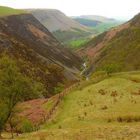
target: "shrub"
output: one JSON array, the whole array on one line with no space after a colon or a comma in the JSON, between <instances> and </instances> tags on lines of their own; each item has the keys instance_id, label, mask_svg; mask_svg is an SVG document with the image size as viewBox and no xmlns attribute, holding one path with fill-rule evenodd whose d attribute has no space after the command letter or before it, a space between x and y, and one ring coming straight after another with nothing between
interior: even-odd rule
<instances>
[{"instance_id":1,"label":"shrub","mask_svg":"<svg viewBox=\"0 0 140 140\"><path fill-rule=\"evenodd\" d=\"M100 108L103 110L105 110L109 108L105 105Z\"/></svg>"},{"instance_id":2,"label":"shrub","mask_svg":"<svg viewBox=\"0 0 140 140\"><path fill-rule=\"evenodd\" d=\"M106 65L103 69L105 72L106 70L107 75L111 75L109 74L119 71L120 68L119 65L115 64L108 64L110 65Z\"/></svg>"},{"instance_id":3,"label":"shrub","mask_svg":"<svg viewBox=\"0 0 140 140\"><path fill-rule=\"evenodd\" d=\"M58 129L62 129L62 126L60 125L59 124Z\"/></svg>"},{"instance_id":4,"label":"shrub","mask_svg":"<svg viewBox=\"0 0 140 140\"><path fill-rule=\"evenodd\" d=\"M55 94L59 93L64 89L64 85L62 83L58 83L56 87L54 88L54 92Z\"/></svg>"},{"instance_id":5,"label":"shrub","mask_svg":"<svg viewBox=\"0 0 140 140\"><path fill-rule=\"evenodd\" d=\"M114 97L118 96L117 91L112 91L111 96Z\"/></svg>"},{"instance_id":6,"label":"shrub","mask_svg":"<svg viewBox=\"0 0 140 140\"><path fill-rule=\"evenodd\" d=\"M20 125L21 125L21 129L20 127L22 133L29 132L33 131L33 125L29 120L25 119L23 119Z\"/></svg>"},{"instance_id":7,"label":"shrub","mask_svg":"<svg viewBox=\"0 0 140 140\"><path fill-rule=\"evenodd\" d=\"M84 107L87 107L87 104L84 104Z\"/></svg>"},{"instance_id":8,"label":"shrub","mask_svg":"<svg viewBox=\"0 0 140 140\"><path fill-rule=\"evenodd\" d=\"M82 121L83 119L84 121L84 117L82 116L78 116L78 120Z\"/></svg>"},{"instance_id":9,"label":"shrub","mask_svg":"<svg viewBox=\"0 0 140 140\"><path fill-rule=\"evenodd\" d=\"M116 121L120 123L126 122L127 123L136 122L140 122L140 116L133 116L127 115L129 116L119 116L115 118L109 118L107 121L109 122Z\"/></svg>"},{"instance_id":10,"label":"shrub","mask_svg":"<svg viewBox=\"0 0 140 140\"><path fill-rule=\"evenodd\" d=\"M84 115L87 116L87 112L84 112Z\"/></svg>"},{"instance_id":11,"label":"shrub","mask_svg":"<svg viewBox=\"0 0 140 140\"><path fill-rule=\"evenodd\" d=\"M101 89L97 92L100 93L101 95L105 95L107 93L102 89Z\"/></svg>"}]
</instances>

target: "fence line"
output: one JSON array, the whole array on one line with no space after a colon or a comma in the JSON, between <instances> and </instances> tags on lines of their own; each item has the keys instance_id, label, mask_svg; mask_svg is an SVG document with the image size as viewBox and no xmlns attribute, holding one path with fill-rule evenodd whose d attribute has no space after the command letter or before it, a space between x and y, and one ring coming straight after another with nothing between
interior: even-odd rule
<instances>
[{"instance_id":1,"label":"fence line","mask_svg":"<svg viewBox=\"0 0 140 140\"><path fill-rule=\"evenodd\" d=\"M40 129L40 125L49 120L50 118L51 120L51 117L55 111L58 105L61 101L63 97L76 87L78 87L79 83L78 81L77 83L76 83L65 89L60 93L55 95L54 98L56 95L56 100L54 104L50 110L49 110L45 116L43 116L43 119L40 123L40 124L34 126L34 131L36 131Z\"/></svg>"}]
</instances>

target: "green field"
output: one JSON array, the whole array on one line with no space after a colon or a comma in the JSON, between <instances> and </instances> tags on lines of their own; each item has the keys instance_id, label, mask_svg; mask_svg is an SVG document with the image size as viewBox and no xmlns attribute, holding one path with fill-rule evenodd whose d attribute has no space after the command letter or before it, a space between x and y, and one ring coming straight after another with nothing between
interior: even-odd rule
<instances>
[{"instance_id":1,"label":"green field","mask_svg":"<svg viewBox=\"0 0 140 140\"><path fill-rule=\"evenodd\" d=\"M94 82L100 77L91 77L90 81L81 83L81 85L69 93L70 94L65 95L58 107L54 115L50 121L43 125L39 131L34 133L22 135L16 139L33 140L130 140L140 138L140 132L139 134L140 124L140 110L139 112L140 104L140 72L132 72L128 73L122 73L114 74L108 78L107 76L100 78L100 82Z\"/></svg>"},{"instance_id":2,"label":"green field","mask_svg":"<svg viewBox=\"0 0 140 140\"><path fill-rule=\"evenodd\" d=\"M83 45L87 43L89 40L89 38L80 38L78 39L72 40L67 42L66 45L70 48L75 50L79 48Z\"/></svg>"},{"instance_id":3,"label":"green field","mask_svg":"<svg viewBox=\"0 0 140 140\"><path fill-rule=\"evenodd\" d=\"M90 28L93 29L93 33L94 31L97 35L98 34L102 33L110 29L111 28L119 25L123 23L121 22L117 21L119 22L106 22L98 24L98 25Z\"/></svg>"},{"instance_id":4,"label":"green field","mask_svg":"<svg viewBox=\"0 0 140 140\"><path fill-rule=\"evenodd\" d=\"M17 9L10 8L8 7L0 6L0 16L5 16L10 15L19 14L26 13L26 11Z\"/></svg>"}]
</instances>

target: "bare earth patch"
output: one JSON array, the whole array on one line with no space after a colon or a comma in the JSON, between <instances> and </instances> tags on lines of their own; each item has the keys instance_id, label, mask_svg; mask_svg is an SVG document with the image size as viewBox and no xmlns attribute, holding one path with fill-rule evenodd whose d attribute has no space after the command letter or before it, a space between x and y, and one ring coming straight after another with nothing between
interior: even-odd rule
<instances>
[{"instance_id":1,"label":"bare earth patch","mask_svg":"<svg viewBox=\"0 0 140 140\"><path fill-rule=\"evenodd\" d=\"M81 49L78 50L77 53L79 56L88 56L88 57L93 59L95 57L98 55L99 55L99 51L104 47L105 43L106 43L113 38L116 34L122 30L127 29L130 25L129 21L128 23L126 23L117 27L115 27L109 30L105 35L102 41L96 45L92 45L92 43L89 44L89 46L86 46Z\"/></svg>"},{"instance_id":2,"label":"bare earth patch","mask_svg":"<svg viewBox=\"0 0 140 140\"><path fill-rule=\"evenodd\" d=\"M24 108L23 109L23 110L20 114L20 116L26 117L28 119L34 124L38 124L42 121L43 121L44 118L46 114L46 110L42 107L44 103L45 104L48 100L49 99L36 99L34 100L28 101L21 104L19 105Z\"/></svg>"}]
</instances>

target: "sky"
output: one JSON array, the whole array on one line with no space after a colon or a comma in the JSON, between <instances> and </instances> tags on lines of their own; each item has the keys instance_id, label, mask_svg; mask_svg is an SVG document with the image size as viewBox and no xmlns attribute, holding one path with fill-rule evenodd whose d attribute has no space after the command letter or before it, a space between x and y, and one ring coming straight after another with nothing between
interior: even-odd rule
<instances>
[{"instance_id":1,"label":"sky","mask_svg":"<svg viewBox=\"0 0 140 140\"><path fill-rule=\"evenodd\" d=\"M90 15L100 15L112 18L131 19L133 16L140 12L140 0L0 0L0 5L5 6L7 6L15 8L42 8L53 9L57 9L63 12L68 16Z\"/></svg>"}]
</instances>

